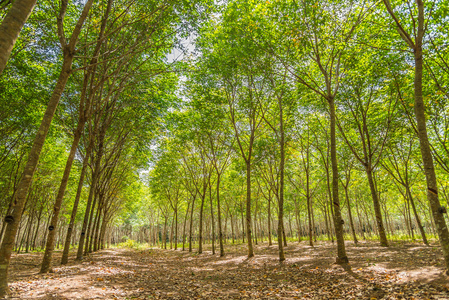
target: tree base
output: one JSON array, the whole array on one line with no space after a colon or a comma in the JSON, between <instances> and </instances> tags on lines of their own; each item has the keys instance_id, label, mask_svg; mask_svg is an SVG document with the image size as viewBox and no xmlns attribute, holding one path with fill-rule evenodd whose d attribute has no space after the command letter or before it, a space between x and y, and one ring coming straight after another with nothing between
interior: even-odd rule
<instances>
[{"instance_id":1,"label":"tree base","mask_svg":"<svg viewBox=\"0 0 449 300\"><path fill-rule=\"evenodd\" d=\"M334 263L341 265L345 265L349 264L349 261L347 256L343 257L340 257L342 258L338 257L336 258L336 262Z\"/></svg>"}]
</instances>

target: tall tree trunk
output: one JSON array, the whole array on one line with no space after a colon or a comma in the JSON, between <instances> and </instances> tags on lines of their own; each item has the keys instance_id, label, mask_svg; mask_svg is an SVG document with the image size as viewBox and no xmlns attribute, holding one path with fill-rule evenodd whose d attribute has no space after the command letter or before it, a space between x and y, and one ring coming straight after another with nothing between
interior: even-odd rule
<instances>
[{"instance_id":1,"label":"tall tree trunk","mask_svg":"<svg viewBox=\"0 0 449 300\"><path fill-rule=\"evenodd\" d=\"M219 239L220 253L220 257L222 257L226 254L224 253L223 238L222 226L221 215L220 196L220 175L218 172L217 177L216 189L217 197L217 207L218 221Z\"/></svg>"},{"instance_id":2,"label":"tall tree trunk","mask_svg":"<svg viewBox=\"0 0 449 300\"><path fill-rule=\"evenodd\" d=\"M77 256L77 260L81 260L83 256L83 252L84 244L88 245L88 239L89 229L97 197L96 192L97 183L99 179L100 175L101 168L100 167L101 163L101 159L103 155L104 149L104 139L106 127L103 125L100 131L99 135L98 150L92 174L91 184L88 197L85 214L84 216L82 229L78 246Z\"/></svg>"},{"instance_id":3,"label":"tall tree trunk","mask_svg":"<svg viewBox=\"0 0 449 300\"><path fill-rule=\"evenodd\" d=\"M278 104L280 112L280 127L279 131L280 135L280 161L279 166L280 170L279 185L279 213L278 236L279 258L281 262L285 260L285 255L283 245L283 241L286 247L286 240L284 228L284 221L283 223L284 215L284 179L285 157L284 145L285 143L285 137L283 119L283 113L282 104L279 99Z\"/></svg>"},{"instance_id":4,"label":"tall tree trunk","mask_svg":"<svg viewBox=\"0 0 449 300\"><path fill-rule=\"evenodd\" d=\"M254 253L253 248L251 234L252 236L251 223L251 161L248 159L246 162L246 171L247 175L246 182L247 186L246 209L246 233L248 248L248 258L254 257Z\"/></svg>"},{"instance_id":5,"label":"tall tree trunk","mask_svg":"<svg viewBox=\"0 0 449 300\"><path fill-rule=\"evenodd\" d=\"M79 122L76 129L70 152L68 157L63 175L61 182L53 208L52 217L49 228L49 233L47 237L47 241L44 255L40 271L40 273L47 273L51 271L51 263L55 240L57 231L56 230L59 219L59 215L68 182L72 166L85 123L86 122L85 118L80 116L85 113L80 110L80 115Z\"/></svg>"},{"instance_id":6,"label":"tall tree trunk","mask_svg":"<svg viewBox=\"0 0 449 300\"><path fill-rule=\"evenodd\" d=\"M170 247L169 245L169 249L172 249L173 240L174 224L174 218L175 220L174 216L173 216L170 228L169 243Z\"/></svg>"},{"instance_id":7,"label":"tall tree trunk","mask_svg":"<svg viewBox=\"0 0 449 300\"><path fill-rule=\"evenodd\" d=\"M166 249L167 249L166 241L167 237L166 234L167 228L166 230L167 224L167 219L168 219L166 215L164 215L164 222L163 237L162 236L163 240L163 248Z\"/></svg>"},{"instance_id":8,"label":"tall tree trunk","mask_svg":"<svg viewBox=\"0 0 449 300\"><path fill-rule=\"evenodd\" d=\"M412 240L414 240L414 234L413 221L411 217L410 199L407 195L406 197L407 209L406 208L408 220L410 229L411 235Z\"/></svg>"},{"instance_id":9,"label":"tall tree trunk","mask_svg":"<svg viewBox=\"0 0 449 300\"><path fill-rule=\"evenodd\" d=\"M14 0L11 7L0 25L0 75L2 74L5 68L13 48L23 27L31 13L37 1L38 0Z\"/></svg>"},{"instance_id":10,"label":"tall tree trunk","mask_svg":"<svg viewBox=\"0 0 449 300\"><path fill-rule=\"evenodd\" d=\"M193 231L193 217L194 207L196 196L196 192L193 198L190 217L189 235L189 252L192 252L192 239Z\"/></svg>"},{"instance_id":11,"label":"tall tree trunk","mask_svg":"<svg viewBox=\"0 0 449 300\"><path fill-rule=\"evenodd\" d=\"M313 232L312 217L312 213L311 200L309 195L306 195L307 199L307 207L308 217L309 237L309 244L312 248L314 246L313 243Z\"/></svg>"},{"instance_id":12,"label":"tall tree trunk","mask_svg":"<svg viewBox=\"0 0 449 300\"><path fill-rule=\"evenodd\" d=\"M272 236L271 229L271 191L269 191L268 200L268 232L268 236L269 246L273 245L272 244L272 239L271 234Z\"/></svg>"},{"instance_id":13,"label":"tall tree trunk","mask_svg":"<svg viewBox=\"0 0 449 300\"><path fill-rule=\"evenodd\" d=\"M174 230L175 228L174 237L174 250L177 250L178 238L178 211L177 206L174 212L175 214L175 226Z\"/></svg>"},{"instance_id":14,"label":"tall tree trunk","mask_svg":"<svg viewBox=\"0 0 449 300\"><path fill-rule=\"evenodd\" d=\"M371 166L368 165L366 168L366 172L368 179L369 184L372 197L375 214L376 222L377 227L380 240L380 245L384 247L388 247L388 241L386 235L385 229L383 223L382 215L379 201L378 194L375 187L374 180L372 175L372 171Z\"/></svg>"},{"instance_id":15,"label":"tall tree trunk","mask_svg":"<svg viewBox=\"0 0 449 300\"><path fill-rule=\"evenodd\" d=\"M7 216L8 223L0 250L0 297L5 296L8 292L7 278L10 259L21 217L21 214L25 203L32 178L36 169L40 154L55 112L71 71L75 47L84 22L92 5L93 0L88 0L85 4L82 12L73 32L68 45L63 44L63 63L61 72L45 112L39 129L35 138L24 170L14 199L13 210L10 216ZM63 18L66 10L62 9L59 18ZM60 39L66 41L61 36Z\"/></svg>"},{"instance_id":16,"label":"tall tree trunk","mask_svg":"<svg viewBox=\"0 0 449 300\"><path fill-rule=\"evenodd\" d=\"M447 272L449 275L449 233L444 216L445 210L441 207L438 196L437 183L433 159L428 139L425 115L425 109L422 92L423 63L422 40L416 40L415 59L415 78L414 82L415 92L415 104L414 106L421 152L426 177L427 187L427 197L429 201L442 250L445 261ZM422 1L418 0L419 13L419 22L423 23L424 14Z\"/></svg>"},{"instance_id":17,"label":"tall tree trunk","mask_svg":"<svg viewBox=\"0 0 449 300\"><path fill-rule=\"evenodd\" d=\"M351 232L353 236L354 244L357 245L358 243L358 242L355 231L354 226L351 210L350 202L348 193L348 189L347 186L344 186L345 190L346 204L347 202L349 218L350 222Z\"/></svg>"},{"instance_id":18,"label":"tall tree trunk","mask_svg":"<svg viewBox=\"0 0 449 300\"><path fill-rule=\"evenodd\" d=\"M81 197L82 188L83 188L85 174L87 170L89 158L90 156L91 150L93 146L93 141L90 141L83 161L83 164L78 184L77 193L75 197L70 220L66 236L63 253L61 261L61 264L67 264L70 246L71 236L72 238L72 232L75 224L75 220L77 212L79 201Z\"/></svg>"},{"instance_id":19,"label":"tall tree trunk","mask_svg":"<svg viewBox=\"0 0 449 300\"><path fill-rule=\"evenodd\" d=\"M189 211L190 206L190 202L189 201L185 216L184 220L183 229L183 236L182 247L182 251L185 251L186 232L186 227L187 219Z\"/></svg>"},{"instance_id":20,"label":"tall tree trunk","mask_svg":"<svg viewBox=\"0 0 449 300\"><path fill-rule=\"evenodd\" d=\"M325 201L323 209L324 213L325 225L326 231L328 238L328 240L331 240L331 233L329 227L328 216L327 201L327 196L326 199L326 203ZM329 220L330 222L330 217Z\"/></svg>"},{"instance_id":21,"label":"tall tree trunk","mask_svg":"<svg viewBox=\"0 0 449 300\"><path fill-rule=\"evenodd\" d=\"M334 97L328 97L328 101L330 114L330 121L331 153L332 177L332 196L334 212L334 224L337 243L337 257L336 262L340 264L348 264L348 259L346 253L343 234L343 221L341 217L341 213L339 197L338 188L339 182L338 173L337 152L336 145L335 110Z\"/></svg>"},{"instance_id":22,"label":"tall tree trunk","mask_svg":"<svg viewBox=\"0 0 449 300\"><path fill-rule=\"evenodd\" d=\"M212 254L215 255L215 228L214 219L212 195L212 188L210 178L209 176L209 194L210 202L211 220L211 236L212 250Z\"/></svg>"},{"instance_id":23,"label":"tall tree trunk","mask_svg":"<svg viewBox=\"0 0 449 300\"><path fill-rule=\"evenodd\" d=\"M389 13L396 23L397 28L401 32L401 36L408 45L413 50L415 63L414 94L414 110L416 121L422 159L425 172L427 187L427 196L432 213L434 222L436 227L446 266L446 273L449 274L449 233L444 216L445 210L442 208L438 198L438 191L435 171L431 149L429 143L426 125L425 108L423 97L423 89L422 85L423 73L423 51L422 47L425 30L425 19L424 4L423 0L416 0L417 9L418 13L417 22L413 21L415 32L415 41L413 42L412 38L403 28L393 11L389 0L384 0L384 3Z\"/></svg>"},{"instance_id":24,"label":"tall tree trunk","mask_svg":"<svg viewBox=\"0 0 449 300\"><path fill-rule=\"evenodd\" d=\"M414 200L411 193L410 189L407 185L407 192L413 211L415 219L417 223L418 227L420 231L421 236L425 245L429 245L425 232L418 214L415 205Z\"/></svg>"},{"instance_id":25,"label":"tall tree trunk","mask_svg":"<svg viewBox=\"0 0 449 300\"><path fill-rule=\"evenodd\" d=\"M85 255L90 252L89 251L90 244L91 238L91 234L93 230L93 224L95 220L94 217L94 213L99 209L95 210L95 209L97 205L97 202L99 202L98 197L99 199L100 195L95 194L93 202L89 212L88 213L89 216L88 221L87 230L86 228L85 242L84 249L82 249ZM94 189L94 193L97 193L95 191Z\"/></svg>"},{"instance_id":26,"label":"tall tree trunk","mask_svg":"<svg viewBox=\"0 0 449 300\"><path fill-rule=\"evenodd\" d=\"M98 203L97 208L95 211L95 216L91 221L87 231L88 233L88 238L86 241L86 246L84 252L86 254L91 253L93 250L93 246L95 231L100 217L101 207L103 200L104 195L100 195L98 198ZM91 211L91 216L93 216L94 210ZM95 209L95 199L94 202L93 209ZM130 237L132 236L131 234Z\"/></svg>"},{"instance_id":27,"label":"tall tree trunk","mask_svg":"<svg viewBox=\"0 0 449 300\"><path fill-rule=\"evenodd\" d=\"M198 253L200 254L202 253L203 245L203 212L205 196L205 191L202 192L204 193L200 195L201 197L200 213L199 220L199 246Z\"/></svg>"},{"instance_id":28,"label":"tall tree trunk","mask_svg":"<svg viewBox=\"0 0 449 300\"><path fill-rule=\"evenodd\" d=\"M90 213L93 205L92 200L97 197L94 195L96 186L97 184L99 173L99 168L95 167L92 175L91 184L89 192L88 199L84 216L81 232L78 247L76 260L81 260L83 256L83 251L85 242L87 238L87 229L90 218ZM98 156L97 158L97 163L98 161Z\"/></svg>"},{"instance_id":29,"label":"tall tree trunk","mask_svg":"<svg viewBox=\"0 0 449 300\"><path fill-rule=\"evenodd\" d=\"M100 225L102 222L102 215L104 208L105 203L104 203L106 199L103 199L103 200L99 206L98 213L98 217L96 223L95 230L93 235L92 246L90 249L95 252L96 251L99 249L99 235Z\"/></svg>"}]
</instances>

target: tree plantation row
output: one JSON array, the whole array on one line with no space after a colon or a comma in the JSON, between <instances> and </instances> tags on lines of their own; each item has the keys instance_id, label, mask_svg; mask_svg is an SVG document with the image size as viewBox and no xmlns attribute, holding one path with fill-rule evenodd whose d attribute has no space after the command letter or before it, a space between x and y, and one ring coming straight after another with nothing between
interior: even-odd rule
<instances>
[{"instance_id":1,"label":"tree plantation row","mask_svg":"<svg viewBox=\"0 0 449 300\"><path fill-rule=\"evenodd\" d=\"M376 240L386 248L392 240L439 241L447 268L449 264L449 237L445 204L449 205L449 100L448 1L240 1L181 1L119 0L55 1L17 0L0 2L0 212L2 217L0 256L0 297L8 293L8 269L12 252L44 251L41 273L50 272L54 249L63 249L62 264L67 264L71 250L79 260L89 253L115 244L132 246L135 242L202 253L206 242L223 257L229 244L246 243L248 257L255 256L253 245L262 241L277 242L280 262L286 259L284 248L287 243L305 241L311 246L320 238L335 242L337 263L345 265L352 259L346 255L345 241Z\"/></svg>"}]
</instances>

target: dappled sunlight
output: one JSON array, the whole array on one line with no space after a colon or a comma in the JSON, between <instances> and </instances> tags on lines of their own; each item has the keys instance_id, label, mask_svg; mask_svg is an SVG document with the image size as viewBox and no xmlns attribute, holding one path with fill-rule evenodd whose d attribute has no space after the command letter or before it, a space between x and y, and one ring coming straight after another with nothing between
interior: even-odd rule
<instances>
[{"instance_id":1,"label":"dappled sunlight","mask_svg":"<svg viewBox=\"0 0 449 300\"><path fill-rule=\"evenodd\" d=\"M350 258L350 269L334 264L335 246L329 243L322 243L313 248L300 244L290 244L286 249L286 262L279 263L277 247L267 247L263 244L255 247L256 256L250 259L244 254L245 250L232 247L226 249L226 255L222 257L208 253L201 254L178 251L168 251L157 249L149 251L137 251L125 249L115 249L103 250L91 255L81 262L71 262L66 266L56 266L52 274L34 274L24 279L18 275L11 285L14 294L20 294L21 299L88 299L95 298L104 299L159 298L170 299L177 298L182 299L205 298L213 299L224 298L236 299L245 298L284 298L289 299L297 297L323 299L330 299L336 294L354 295L355 299L370 298L387 292L393 295L406 295L413 283L413 295L423 295L427 292L449 298L449 290L444 286L449 284L446 278L441 276L444 269L441 264L434 266L427 264L434 260L427 254L438 252L429 247L421 248L414 245L393 245L389 248L365 247L348 247L348 254ZM411 264L407 259L408 253L421 256ZM13 258L17 264L21 263L18 256ZM26 258L27 263L32 262L31 258Z\"/></svg>"},{"instance_id":2,"label":"dappled sunlight","mask_svg":"<svg viewBox=\"0 0 449 300\"><path fill-rule=\"evenodd\" d=\"M241 256L233 257L227 256L229 257L222 258L218 261L212 263L212 264L217 265L238 264L240 264L244 262L247 258L247 256Z\"/></svg>"}]
</instances>

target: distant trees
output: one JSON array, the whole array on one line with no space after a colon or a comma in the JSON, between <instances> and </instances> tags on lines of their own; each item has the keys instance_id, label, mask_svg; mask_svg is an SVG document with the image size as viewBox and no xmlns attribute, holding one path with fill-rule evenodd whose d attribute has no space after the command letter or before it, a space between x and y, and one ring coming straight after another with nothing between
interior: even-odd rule
<instances>
[{"instance_id":1,"label":"distant trees","mask_svg":"<svg viewBox=\"0 0 449 300\"><path fill-rule=\"evenodd\" d=\"M8 264L13 250L19 252L46 249L40 272L50 272L54 249L64 247L61 264L69 261L71 247L77 247L76 259L109 245L133 240L176 250L206 252L209 242L214 255L218 244L220 256L224 256L229 243L245 243L249 259L255 255L254 245L266 240L270 246L277 240L280 262L289 257L283 247L306 239L313 248L321 238L336 242L337 263L349 263L345 248L346 240L378 239L383 247L396 239L420 239L425 245L438 236L445 258L449 263L449 235L444 215L449 201L448 100L447 5L443 2L400 2L384 0L382 5L369 1L258 1L234 0L219 4L208 1L125 1L109 0L76 2L16 1L0 7L4 17L0 26L0 212L2 220L0 235L0 297L7 293ZM14 30L7 29L15 13ZM183 61L172 61L179 54Z\"/></svg>"}]
</instances>

